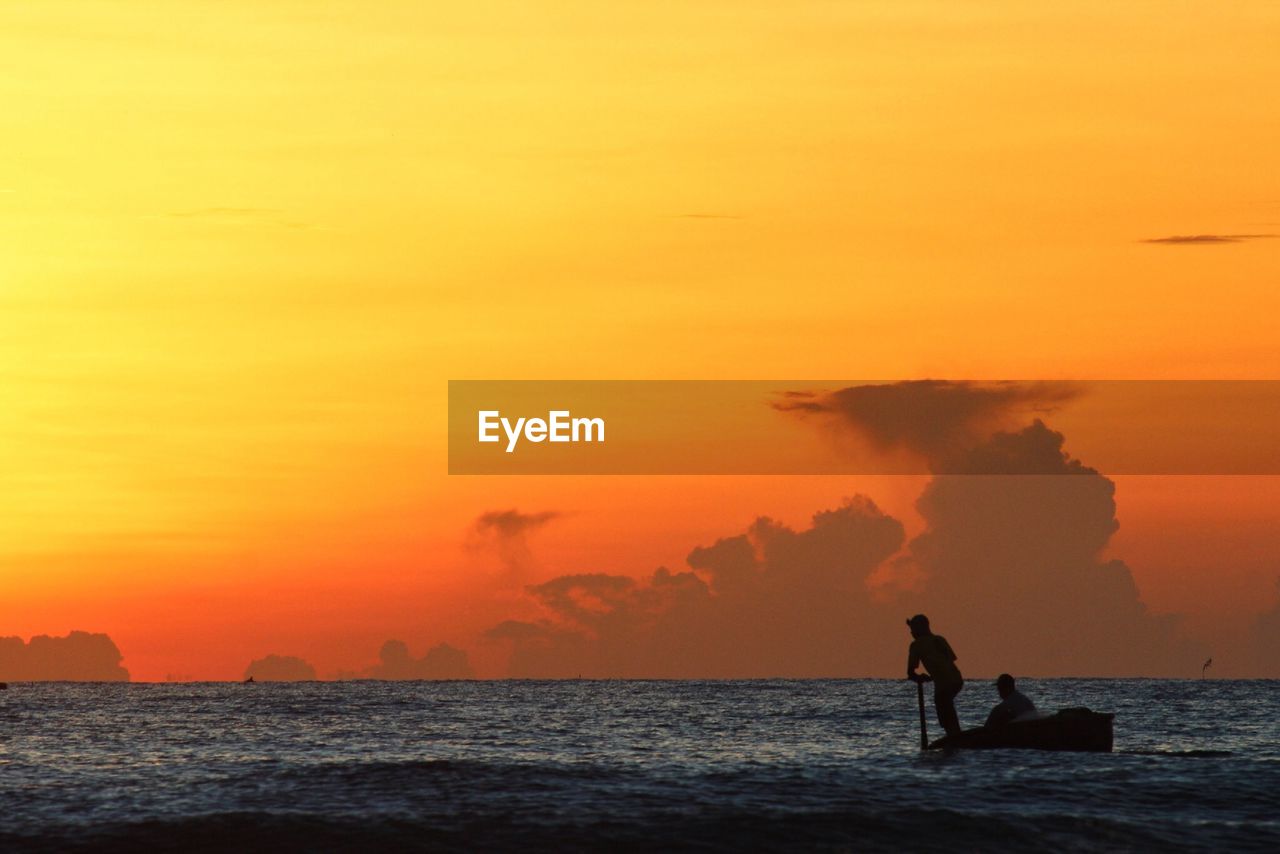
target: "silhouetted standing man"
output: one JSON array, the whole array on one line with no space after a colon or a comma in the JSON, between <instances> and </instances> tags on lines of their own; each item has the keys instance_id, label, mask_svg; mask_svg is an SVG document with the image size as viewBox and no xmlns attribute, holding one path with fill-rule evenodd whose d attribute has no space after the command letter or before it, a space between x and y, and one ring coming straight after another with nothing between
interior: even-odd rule
<instances>
[{"instance_id":1,"label":"silhouetted standing man","mask_svg":"<svg viewBox=\"0 0 1280 854\"><path fill-rule=\"evenodd\" d=\"M917 682L934 681L934 700L938 721L948 735L960 734L961 729L954 703L955 698L963 687L963 678L955 663L958 658L944 637L931 633L928 617L922 614L917 614L906 621L913 638L909 651L907 678ZM929 676L917 673L916 669L922 663Z\"/></svg>"}]
</instances>

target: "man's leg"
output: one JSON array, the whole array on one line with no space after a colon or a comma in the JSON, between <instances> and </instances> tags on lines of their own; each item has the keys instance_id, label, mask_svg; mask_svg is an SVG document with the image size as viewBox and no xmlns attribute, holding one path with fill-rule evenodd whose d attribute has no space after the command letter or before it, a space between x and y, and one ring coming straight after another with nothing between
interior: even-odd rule
<instances>
[{"instance_id":1,"label":"man's leg","mask_svg":"<svg viewBox=\"0 0 1280 854\"><path fill-rule=\"evenodd\" d=\"M954 702L955 698L963 686L963 682L956 685L943 685L935 683L934 699L938 721L948 735L954 735L962 732Z\"/></svg>"}]
</instances>

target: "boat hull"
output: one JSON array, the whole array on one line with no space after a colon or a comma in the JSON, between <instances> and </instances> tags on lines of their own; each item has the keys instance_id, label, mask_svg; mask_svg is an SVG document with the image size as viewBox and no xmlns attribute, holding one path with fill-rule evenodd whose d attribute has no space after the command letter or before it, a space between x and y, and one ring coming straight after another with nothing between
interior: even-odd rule
<instances>
[{"instance_id":1,"label":"boat hull","mask_svg":"<svg viewBox=\"0 0 1280 854\"><path fill-rule=\"evenodd\" d=\"M1113 748L1113 714L1093 712L1087 709L1066 709L1050 716L1030 721L1010 723L999 727L970 729L954 736L946 736L931 743L928 749L1032 749L1052 751L1091 752L1111 752Z\"/></svg>"}]
</instances>

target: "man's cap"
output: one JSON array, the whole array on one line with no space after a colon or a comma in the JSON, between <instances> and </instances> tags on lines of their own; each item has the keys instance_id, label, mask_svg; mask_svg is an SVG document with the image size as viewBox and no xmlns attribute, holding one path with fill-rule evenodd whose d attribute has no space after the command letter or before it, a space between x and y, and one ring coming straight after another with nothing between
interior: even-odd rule
<instances>
[{"instance_id":1,"label":"man's cap","mask_svg":"<svg viewBox=\"0 0 1280 854\"><path fill-rule=\"evenodd\" d=\"M911 627L920 627L929 628L929 621L926 615L921 614L917 614L906 620L906 624Z\"/></svg>"}]
</instances>

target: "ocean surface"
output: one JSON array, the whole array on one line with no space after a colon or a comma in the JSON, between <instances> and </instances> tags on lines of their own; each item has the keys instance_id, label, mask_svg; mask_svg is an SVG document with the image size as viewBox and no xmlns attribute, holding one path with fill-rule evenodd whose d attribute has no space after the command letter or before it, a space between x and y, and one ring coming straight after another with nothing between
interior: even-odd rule
<instances>
[{"instance_id":1,"label":"ocean surface","mask_svg":"<svg viewBox=\"0 0 1280 854\"><path fill-rule=\"evenodd\" d=\"M630 681L374 682L275 684L14 684L0 694L0 850L289 851L447 850L705 850L867 851L1182 850L1280 851L1280 681L1027 680L1018 684L1043 710L1079 705L1117 713L1114 754L1067 754L1021 751L920 752L915 687L909 683L873 680L661 682ZM965 726L978 725L997 698L988 683L970 682L957 703ZM940 735L929 704L931 738Z\"/></svg>"}]
</instances>

